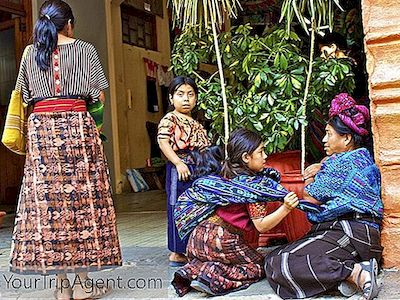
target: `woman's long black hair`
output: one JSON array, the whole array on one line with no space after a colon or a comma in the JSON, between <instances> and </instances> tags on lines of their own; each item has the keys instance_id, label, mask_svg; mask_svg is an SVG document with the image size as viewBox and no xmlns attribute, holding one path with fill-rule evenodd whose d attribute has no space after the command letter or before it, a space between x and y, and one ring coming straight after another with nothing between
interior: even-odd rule
<instances>
[{"instance_id":1,"label":"woman's long black hair","mask_svg":"<svg viewBox=\"0 0 400 300\"><path fill-rule=\"evenodd\" d=\"M263 141L260 135L257 133L244 128L240 128L232 132L229 138L227 147L227 151L228 157L225 158L222 168L221 172L221 176L228 178L233 178L241 174L254 175L253 171L249 169L245 162L243 161L242 156L245 152L250 155L261 145Z\"/></svg>"},{"instance_id":2,"label":"woman's long black hair","mask_svg":"<svg viewBox=\"0 0 400 300\"><path fill-rule=\"evenodd\" d=\"M38 50L35 59L40 69L44 71L49 69L51 62L51 56L54 50L56 49L58 41L58 32L63 30L68 22L73 25L75 20L70 6L65 2L61 0L49 0L44 2L40 9L39 17L35 25L33 37L34 47Z\"/></svg>"},{"instance_id":3,"label":"woman's long black hair","mask_svg":"<svg viewBox=\"0 0 400 300\"><path fill-rule=\"evenodd\" d=\"M220 173L221 169L222 162L224 159L223 149L219 146L211 146L203 150L196 150L192 151L190 155L191 155L193 159L195 164L195 168L191 176L191 181L201 177L208 175L215 175Z\"/></svg>"}]
</instances>

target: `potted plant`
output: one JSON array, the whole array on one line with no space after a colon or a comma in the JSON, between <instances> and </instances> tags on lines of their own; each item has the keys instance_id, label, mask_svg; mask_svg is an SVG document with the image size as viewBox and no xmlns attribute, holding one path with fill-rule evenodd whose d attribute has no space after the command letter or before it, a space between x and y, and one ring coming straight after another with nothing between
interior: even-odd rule
<instances>
[{"instance_id":1,"label":"potted plant","mask_svg":"<svg viewBox=\"0 0 400 300\"><path fill-rule=\"evenodd\" d=\"M274 152L289 148L297 142L298 127L302 126L301 137L302 156L301 169L303 173L305 162L305 133L307 112L312 111L314 105L321 105L321 91L329 92L324 85L335 87L343 81L329 71L313 73L315 34L326 28L332 28L333 12L332 3L328 1L284 0L281 19L286 19L287 31L277 29L272 34L262 37L248 35L251 28L246 24L224 33L217 33L215 24L222 25L221 8L227 8L228 15L233 15L238 1L225 1L194 2L189 5L183 0L173 2L173 16L176 21L190 25L183 29L183 33L176 41L172 58L172 68L177 75L196 75L200 88L200 106L205 112L206 117L211 120L212 131L219 141L227 141L230 127L247 127L260 132L267 141L267 152ZM299 38L289 30L294 14L308 34L311 30L311 44L309 58L304 58L298 48ZM344 80L348 81L349 93L354 81L350 67L343 63L334 67L333 73L341 73ZM217 64L219 79L214 73L204 77L200 72L201 63ZM204 28L197 22L198 14L202 17ZM319 74L315 81L311 80L315 73ZM335 4L340 7L338 0L334 0ZM330 24L321 26L323 21ZM212 34L208 33L211 24ZM305 17L307 11L310 18ZM225 65L224 71L221 63Z\"/></svg>"},{"instance_id":2,"label":"potted plant","mask_svg":"<svg viewBox=\"0 0 400 300\"><path fill-rule=\"evenodd\" d=\"M279 28L264 36L251 36L251 25L241 25L232 28L228 31L219 34L222 61L227 66L224 70L224 76L226 80L226 93L229 100L228 111L230 128L245 127L259 132L267 143L266 148L267 153L275 153L290 149L299 149L299 129L301 125L307 123L302 102L307 74L308 59L302 53L300 49L301 41L294 32L287 33L284 29ZM213 44L212 33L199 27L191 27L184 30L175 42L171 60L171 68L175 74L195 77L200 90L198 103L200 108L204 111L205 117L211 121L211 133L217 142L222 142L224 134L224 111L222 101L220 80L216 74L205 74L202 70L202 64L216 64L216 57ZM330 99L338 92L344 89L350 92L354 89L354 75L351 70L351 63L346 60L331 59L327 62L319 58L314 61L314 71L312 75L307 110L310 115L316 107L326 106L323 99Z\"/></svg>"},{"instance_id":3,"label":"potted plant","mask_svg":"<svg viewBox=\"0 0 400 300\"><path fill-rule=\"evenodd\" d=\"M220 43L222 61L226 67L223 74L226 79L226 93L229 101L228 110L230 128L245 127L259 132L267 143L266 148L267 153L275 153L290 149L300 149L299 130L301 125L306 123L302 101L306 84L308 60L300 50L301 41L295 33L279 28L264 36L251 36L251 25L241 25L219 34L218 39ZM211 132L217 142L221 142L224 132L224 113L221 97L221 85L216 73L206 74L202 71L202 64L217 64L213 46L211 32L197 27L185 28L175 42L172 58L172 70L178 75L195 76L200 89L199 106L205 113L205 117L211 121ZM345 89L350 92L354 87L354 78L349 61L333 59L328 61L317 58L314 63L314 71L312 75L309 88L307 109L310 115L314 109L325 105L322 100L332 98L336 93ZM282 172L300 169L300 151L271 155L268 163ZM283 184L300 194L303 184L300 173L283 175ZM282 224L288 233L291 227L287 223L305 223L305 216L300 212L296 212ZM297 226L298 231L288 234L289 241L300 236L309 228ZM274 229L276 237L282 228Z\"/></svg>"}]
</instances>

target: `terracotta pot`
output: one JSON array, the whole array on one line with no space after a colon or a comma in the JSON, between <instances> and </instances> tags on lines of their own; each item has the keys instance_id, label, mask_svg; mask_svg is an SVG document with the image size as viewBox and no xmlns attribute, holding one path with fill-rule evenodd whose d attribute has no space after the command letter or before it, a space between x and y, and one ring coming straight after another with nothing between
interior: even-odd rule
<instances>
[{"instance_id":1,"label":"terracotta pot","mask_svg":"<svg viewBox=\"0 0 400 300\"><path fill-rule=\"evenodd\" d=\"M290 191L295 192L300 197L302 197L304 185L303 177L302 177L300 169L300 162L301 160L300 151L288 151L286 152L273 154L268 157L266 163L266 167L271 167L277 170L281 173L281 184ZM306 214L299 210L295 209L278 225L267 233L259 234L259 246L267 246L272 240L285 238L289 242L299 239L306 234L311 227L311 224L307 221ZM270 203L268 206L269 213L275 211L282 203Z\"/></svg>"},{"instance_id":2,"label":"terracotta pot","mask_svg":"<svg viewBox=\"0 0 400 300\"><path fill-rule=\"evenodd\" d=\"M300 170L301 168L301 153L298 149L293 151L288 151L280 153L275 153L268 156L266 162L266 167L271 167L279 171L282 175L285 173L292 172L295 170Z\"/></svg>"}]
</instances>

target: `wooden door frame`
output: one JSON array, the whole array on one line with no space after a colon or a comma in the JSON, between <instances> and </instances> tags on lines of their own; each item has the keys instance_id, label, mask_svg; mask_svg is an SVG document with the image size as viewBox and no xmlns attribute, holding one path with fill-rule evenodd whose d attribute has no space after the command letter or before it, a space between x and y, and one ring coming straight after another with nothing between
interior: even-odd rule
<instances>
[{"instance_id":1,"label":"wooden door frame","mask_svg":"<svg viewBox=\"0 0 400 300\"><path fill-rule=\"evenodd\" d=\"M15 55L16 59L17 69L19 68L20 61L24 48L31 42L32 38L33 27L32 22L32 0L22 0L22 4L18 4L5 0L0 0L0 10L17 15L18 17L6 22L0 23L0 28L6 29L8 28L15 27L15 32L16 36L15 43Z\"/></svg>"},{"instance_id":2,"label":"wooden door frame","mask_svg":"<svg viewBox=\"0 0 400 300\"><path fill-rule=\"evenodd\" d=\"M115 181L114 192L121 195L123 182L122 178L120 156L119 132L118 125L117 83L116 69L118 68L117 63L116 52L118 52L115 47L118 45L118 38L114 33L114 29L115 23L120 22L119 13L119 6L124 0L104 0L106 20L107 47L108 51L108 63L110 87L110 97L111 119L112 141L113 147L114 177L114 183Z\"/></svg>"},{"instance_id":3,"label":"wooden door frame","mask_svg":"<svg viewBox=\"0 0 400 300\"><path fill-rule=\"evenodd\" d=\"M20 4L16 4L6 0L0 0L0 11L1 11L15 15L10 19L0 23L0 29L1 31L13 28L15 29L15 56L16 70L18 71L23 51L26 45L30 43L32 34L32 0L22 0ZM25 157L17 155L8 150L1 144L0 148L2 159L6 163L2 163L2 167L4 167L8 176L7 180L2 180L0 198L2 205L4 200L8 199L13 201L11 197L18 196L18 192L15 190L20 188L21 179L23 175L23 169ZM13 192L7 196L7 189L10 188L16 193ZM4 120L2 119L2 125ZM6 202L4 203L12 204L7 202Z\"/></svg>"}]
</instances>

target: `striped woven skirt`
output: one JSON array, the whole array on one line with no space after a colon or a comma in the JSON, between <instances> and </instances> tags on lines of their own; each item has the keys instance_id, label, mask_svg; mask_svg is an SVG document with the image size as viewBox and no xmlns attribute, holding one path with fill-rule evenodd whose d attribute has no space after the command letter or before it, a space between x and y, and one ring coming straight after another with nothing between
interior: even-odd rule
<instances>
[{"instance_id":1,"label":"striped woven skirt","mask_svg":"<svg viewBox=\"0 0 400 300\"><path fill-rule=\"evenodd\" d=\"M121 255L116 224L116 219L111 190L109 172L102 144L94 121L88 112L67 111L69 112L60 112L32 113L28 120L27 152L23 178L16 215L12 241L10 268L12 272L27 274L31 273L48 274L71 272L93 271L121 265Z\"/></svg>"},{"instance_id":2,"label":"striped woven skirt","mask_svg":"<svg viewBox=\"0 0 400 300\"><path fill-rule=\"evenodd\" d=\"M201 282L209 287L214 294L220 295L246 288L264 277L263 263L264 257L254 249L247 245L241 235L231 232L225 228L208 220L204 220L193 231L190 236L188 243L187 251L189 262L175 273L172 283L178 295L183 296L191 290L190 284L193 279Z\"/></svg>"},{"instance_id":3,"label":"striped woven skirt","mask_svg":"<svg viewBox=\"0 0 400 300\"><path fill-rule=\"evenodd\" d=\"M271 286L282 299L299 299L311 297L322 293L337 289L339 283L347 278L351 273L355 263L375 258L379 261L382 254L382 248L380 244L380 231L371 226L355 221L342 220L326 222L314 225L308 234L299 240L280 247L271 252L265 259L265 269L267 278Z\"/></svg>"}]
</instances>

